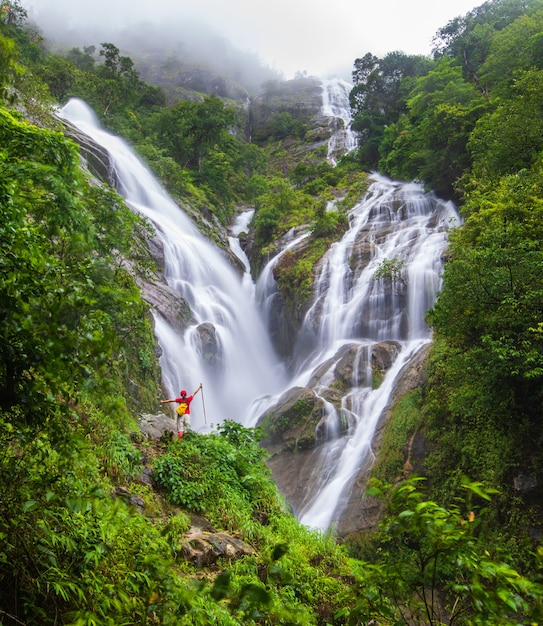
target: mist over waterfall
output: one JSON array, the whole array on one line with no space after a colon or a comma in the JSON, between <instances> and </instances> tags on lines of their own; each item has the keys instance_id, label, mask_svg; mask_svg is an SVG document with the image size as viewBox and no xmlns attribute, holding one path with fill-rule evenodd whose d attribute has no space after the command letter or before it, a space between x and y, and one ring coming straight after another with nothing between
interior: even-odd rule
<instances>
[{"instance_id":1,"label":"mist over waterfall","mask_svg":"<svg viewBox=\"0 0 543 626\"><path fill-rule=\"evenodd\" d=\"M155 313L155 334L161 350L162 385L168 397L177 397L182 388L191 393L202 381L205 400L205 415L198 399L192 412L192 428L197 429L229 419L247 423L254 398L276 392L284 386L284 371L269 341L255 304L254 285L242 279L219 250L202 236L190 219L166 193L148 169L124 141L100 128L92 111L80 100L72 99L59 114L109 152L113 169L111 176L130 207L150 220L163 247L166 280L190 305L194 321L182 335L168 324L164 318ZM218 366L203 359L200 329L204 323L215 335Z\"/></svg>"},{"instance_id":2,"label":"mist over waterfall","mask_svg":"<svg viewBox=\"0 0 543 626\"><path fill-rule=\"evenodd\" d=\"M320 412L307 471L291 474L290 482L304 481L298 491L303 494L291 503L295 513L306 525L324 529L336 523L343 513L358 470L373 461L372 443L376 428L404 366L432 339L424 318L439 289L448 230L458 218L454 205L441 201L415 183L403 184L373 174L367 194L349 211L349 228L341 240L333 244L315 269L315 293L293 347L288 369L278 358L270 339L271 317L277 314L279 296L272 269L285 251L302 243L308 232L293 232L284 237L278 254L268 262L255 285L236 235L248 229L253 212L241 213L231 231L230 248L241 259L246 271L240 276L224 253L202 236L188 216L178 207L125 142L101 128L91 110L80 100L71 100L59 114L109 153L113 170L110 176L130 207L151 221L164 254L164 274L167 285L189 304L193 319L182 333L154 309L156 339L161 349L162 386L167 397L176 397L181 389L194 390L201 381L204 385L205 407L195 401L191 427L201 431L228 418L254 427L265 412L279 405L286 394L304 391L316 398ZM339 80L323 81L323 114L331 118L335 130L329 142L328 159L334 161L357 146L350 128L349 84ZM206 358L203 336L213 337L215 359ZM376 373L383 377L376 385Z\"/></svg>"}]
</instances>

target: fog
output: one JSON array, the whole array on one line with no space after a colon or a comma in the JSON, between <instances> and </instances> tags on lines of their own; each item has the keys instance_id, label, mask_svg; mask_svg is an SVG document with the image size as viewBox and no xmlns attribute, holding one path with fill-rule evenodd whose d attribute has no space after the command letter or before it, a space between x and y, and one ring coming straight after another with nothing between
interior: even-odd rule
<instances>
[{"instance_id":1,"label":"fog","mask_svg":"<svg viewBox=\"0 0 543 626\"><path fill-rule=\"evenodd\" d=\"M407 54L431 54L433 35L456 16L463 15L482 3L469 0L381 0L372 3L362 0L275 0L271 2L259 0L202 0L198 2L182 0L54 0L20 0L30 16L48 39L77 46L96 45L106 40L120 46L130 32L130 39L148 47L158 46L174 48L191 57L196 50L203 56L210 56L226 65L232 65L235 57L243 56L249 65L253 62L289 78L298 72L319 76L350 76L354 60L368 52L381 56L396 49Z\"/></svg>"}]
</instances>

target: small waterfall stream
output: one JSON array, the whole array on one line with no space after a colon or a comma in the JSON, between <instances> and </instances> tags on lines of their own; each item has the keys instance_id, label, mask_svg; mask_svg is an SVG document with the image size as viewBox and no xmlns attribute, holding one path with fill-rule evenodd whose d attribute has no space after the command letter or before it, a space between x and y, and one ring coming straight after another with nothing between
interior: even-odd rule
<instances>
[{"instance_id":1,"label":"small waterfall stream","mask_svg":"<svg viewBox=\"0 0 543 626\"><path fill-rule=\"evenodd\" d=\"M350 152L356 148L357 144L356 135L351 129L351 125L352 119L349 102L349 94L353 86L346 81L341 79L322 79L322 95L323 101L322 114L331 120L331 124L335 126L335 130L328 144L328 159L332 164L336 163L338 158Z\"/></svg>"},{"instance_id":2,"label":"small waterfall stream","mask_svg":"<svg viewBox=\"0 0 543 626\"><path fill-rule=\"evenodd\" d=\"M71 100L59 114L110 152L118 191L125 197L128 205L151 221L164 248L166 281L191 305L194 321L183 334L177 332L159 315L155 314L155 332L162 351L160 362L165 392L174 397L182 387L192 391L203 381L208 425L230 418L253 427L261 413L291 387L308 387L323 399L323 416L319 429L322 444L315 449L314 469L303 505L296 513L303 523L325 529L338 520L351 482L360 465L370 461L373 432L402 367L431 337L423 319L439 288L447 230L457 218L453 204L441 202L414 184L401 184L376 176L366 196L349 214L350 228L342 239L333 245L319 265L314 302L308 312L293 354L294 370L287 373L270 343L267 323L277 292L272 270L279 257L270 260L255 287L236 235L247 228L251 213L242 214L231 232L231 248L245 264L245 276L239 276L221 252L200 234L190 219L173 201L124 141L101 129L90 109L80 100ZM344 120L339 130L348 140L348 84L341 81L323 82L324 112ZM326 398L326 389L336 381L334 371L346 347L355 349L352 378L339 411ZM395 358L380 387L372 389L372 355L376 345L392 344ZM211 366L202 359L199 329L203 323L215 328L221 367ZM375 278L376 271L386 260L394 260L398 273L394 280L389 277ZM195 408L191 427L202 431L206 426L202 412ZM300 232L286 241L280 255L309 235ZM338 154L337 144L331 148L329 159ZM341 151L354 148L348 141Z\"/></svg>"}]
</instances>

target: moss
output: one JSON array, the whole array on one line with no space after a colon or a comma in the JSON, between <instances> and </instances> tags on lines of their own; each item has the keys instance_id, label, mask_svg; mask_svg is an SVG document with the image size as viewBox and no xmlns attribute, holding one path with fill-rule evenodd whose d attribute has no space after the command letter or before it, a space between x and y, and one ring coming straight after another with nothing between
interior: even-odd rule
<instances>
[{"instance_id":1,"label":"moss","mask_svg":"<svg viewBox=\"0 0 543 626\"><path fill-rule=\"evenodd\" d=\"M382 383L384 379L384 374L380 369L376 367L372 367L372 389L378 389Z\"/></svg>"},{"instance_id":2,"label":"moss","mask_svg":"<svg viewBox=\"0 0 543 626\"><path fill-rule=\"evenodd\" d=\"M380 448L372 472L372 477L377 478L385 482L394 482L403 471L406 461L405 448L406 444L419 427L422 419L421 410L421 389L415 389L405 395L397 401L384 431Z\"/></svg>"}]
</instances>

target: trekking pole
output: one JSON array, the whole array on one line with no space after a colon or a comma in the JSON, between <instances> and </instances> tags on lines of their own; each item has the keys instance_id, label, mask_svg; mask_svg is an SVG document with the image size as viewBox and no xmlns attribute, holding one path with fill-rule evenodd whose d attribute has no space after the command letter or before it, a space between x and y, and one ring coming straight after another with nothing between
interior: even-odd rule
<instances>
[{"instance_id":1,"label":"trekking pole","mask_svg":"<svg viewBox=\"0 0 543 626\"><path fill-rule=\"evenodd\" d=\"M201 393L203 409L205 423L207 426L207 419L205 406L203 390L203 386L201 382Z\"/></svg>"}]
</instances>

